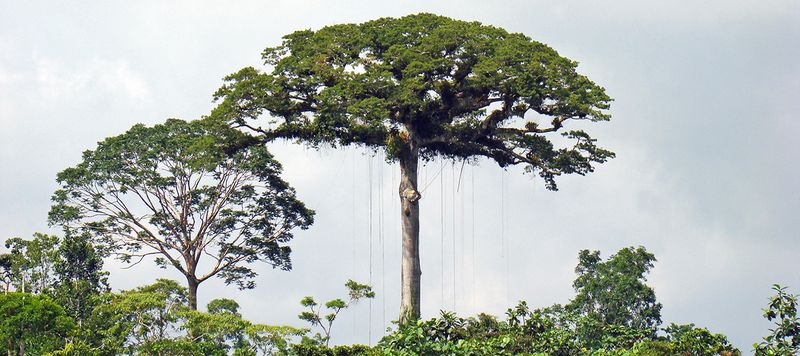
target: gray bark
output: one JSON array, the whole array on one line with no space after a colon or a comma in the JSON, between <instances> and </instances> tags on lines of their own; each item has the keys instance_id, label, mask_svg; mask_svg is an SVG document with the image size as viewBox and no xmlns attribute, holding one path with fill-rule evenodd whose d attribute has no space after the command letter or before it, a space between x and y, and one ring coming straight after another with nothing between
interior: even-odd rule
<instances>
[{"instance_id":1,"label":"gray bark","mask_svg":"<svg viewBox=\"0 0 800 356\"><path fill-rule=\"evenodd\" d=\"M420 298L421 274L419 248L419 201L420 195L417 188L419 148L413 137L409 137L407 151L399 158L401 176L399 190L401 207L402 241L401 284L401 301L399 321L401 325L409 321L419 319L420 315Z\"/></svg>"}]
</instances>

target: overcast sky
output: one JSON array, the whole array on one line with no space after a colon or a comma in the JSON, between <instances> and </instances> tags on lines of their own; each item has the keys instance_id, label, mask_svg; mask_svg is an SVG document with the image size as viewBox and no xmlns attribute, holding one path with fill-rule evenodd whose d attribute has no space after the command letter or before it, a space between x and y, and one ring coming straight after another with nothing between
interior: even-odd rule
<instances>
[{"instance_id":1,"label":"overcast sky","mask_svg":"<svg viewBox=\"0 0 800 356\"><path fill-rule=\"evenodd\" d=\"M579 249L599 249L605 258L625 246L643 245L659 259L649 279L663 305L664 322L693 323L725 334L747 354L770 326L761 316L773 283L785 284L800 292L800 218L800 155L796 143L800 105L800 1L441 1L433 5L431 1L149 1L57 2L0 0L0 239L58 230L47 228L46 217L57 172L78 162L81 152L106 137L122 133L135 123L155 124L171 117L194 119L208 113L222 77L244 66L259 65L261 49L278 44L282 35L298 30L427 11L465 20L475 20L525 34L580 62L579 71L606 88L613 98L612 121L588 128L601 146L614 150L619 156L586 177L562 177L559 192L545 191L542 182L513 169L504 172L486 160L474 167L432 161L423 171L422 228L423 315L431 318L441 309L498 313L522 298L535 308L568 301L574 294L571 285ZM334 343L375 342L399 311L399 230L396 191L398 168L358 150L310 151L285 142L270 146L285 166L285 177L317 215L317 223L292 241L294 268L290 273L261 267L256 290L240 291L213 280L200 287L200 305L217 296L240 300L245 316L260 323L302 325L296 317L301 296L312 294L325 301L343 295L347 278L373 283L379 297L346 313L333 329ZM179 279L177 274L142 264L126 271L116 261L107 261L113 289L126 289L151 282L159 276Z\"/></svg>"}]
</instances>

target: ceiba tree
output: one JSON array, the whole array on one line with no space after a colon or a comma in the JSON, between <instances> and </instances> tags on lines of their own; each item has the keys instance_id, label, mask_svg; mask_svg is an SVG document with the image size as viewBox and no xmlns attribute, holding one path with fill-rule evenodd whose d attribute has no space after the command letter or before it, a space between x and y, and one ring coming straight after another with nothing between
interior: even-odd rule
<instances>
[{"instance_id":1,"label":"ceiba tree","mask_svg":"<svg viewBox=\"0 0 800 356\"><path fill-rule=\"evenodd\" d=\"M508 32L500 28L428 14L418 14L397 18L384 18L360 24L345 24L290 33L278 47L268 48L262 53L266 66L262 71L249 66L229 76L214 97L219 103L209 118L248 130L265 142L278 138L298 140L315 147L322 145L359 145L385 150L387 159L399 163L401 176L399 188L402 221L401 322L420 317L419 213L418 166L420 159L474 160L483 157L493 160L501 167L524 165L526 171L541 176L550 190L556 190L555 177L564 174L584 174L593 171L593 164L604 162L614 154L596 146L594 140L584 131L563 129L569 120L607 121L610 100L603 89L576 71L576 62L560 56L556 51L521 34Z\"/></svg>"},{"instance_id":2,"label":"ceiba tree","mask_svg":"<svg viewBox=\"0 0 800 356\"><path fill-rule=\"evenodd\" d=\"M230 128L210 126L201 121L187 122L170 118L166 123L149 127L137 124L127 132L100 142L95 150L84 152L82 162L59 173L57 177L60 188L53 195L54 204L50 212L50 223L64 225L67 230L90 234L103 249L114 252L125 261L135 264L152 255L161 267L171 266L187 279L189 305L194 310L197 306L197 288L203 282L215 276L244 288L254 288L252 263L259 261L287 270L291 268L289 241L295 228L306 229L313 221L313 212L297 199L294 190L280 177L281 167L264 146L254 146L229 152L231 146L238 147L246 135Z\"/></svg>"}]
</instances>

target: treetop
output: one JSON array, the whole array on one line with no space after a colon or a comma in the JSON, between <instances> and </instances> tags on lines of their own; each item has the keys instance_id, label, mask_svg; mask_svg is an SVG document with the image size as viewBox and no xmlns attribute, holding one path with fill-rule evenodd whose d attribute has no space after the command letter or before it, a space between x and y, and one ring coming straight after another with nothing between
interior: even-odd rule
<instances>
[{"instance_id":1,"label":"treetop","mask_svg":"<svg viewBox=\"0 0 800 356\"><path fill-rule=\"evenodd\" d=\"M247 67L225 78L226 83L214 94L220 105L212 112L211 119L225 121L261 134L263 139L285 138L300 140L313 146L358 144L386 150L389 159L397 159L412 143L419 147L422 158L444 157L454 159L465 159L481 156L491 158L501 166L523 164L543 177L551 189L555 189L554 176L566 173L584 174L592 170L592 163L601 163L613 156L612 152L596 147L592 138L582 130L564 131L559 143L572 142L563 147L556 147L548 134L560 131L568 120L607 121L611 99L604 90L576 71L577 63L558 54L555 50L522 34L508 32L500 28L429 14L417 14L398 18L384 18L359 24L332 25L315 31L303 30L286 35L281 44L264 50L265 71Z\"/></svg>"}]
</instances>

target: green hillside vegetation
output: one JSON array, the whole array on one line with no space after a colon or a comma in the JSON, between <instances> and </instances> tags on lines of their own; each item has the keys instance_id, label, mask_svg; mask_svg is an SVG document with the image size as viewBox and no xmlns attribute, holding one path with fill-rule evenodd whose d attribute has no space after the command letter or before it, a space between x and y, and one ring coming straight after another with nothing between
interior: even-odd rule
<instances>
[{"instance_id":1,"label":"green hillside vegetation","mask_svg":"<svg viewBox=\"0 0 800 356\"><path fill-rule=\"evenodd\" d=\"M189 305L187 288L174 281L161 279L150 285L114 293L110 292L94 247L79 237L65 241L55 236L37 234L32 240L10 239L6 245L15 246L9 254L0 255L0 269L3 273L6 291L0 295L0 343L8 355L440 355L741 355L724 336L694 325L663 324L654 292L646 283L646 275L654 265L655 257L641 247L624 248L603 261L598 251L581 251L574 281L575 297L563 304L532 308L523 300L500 316L483 314L465 318L444 310L439 317L402 324L373 346L359 345L329 346L337 316L358 301L376 296L370 286L351 281L345 284L346 298L331 300L321 305L310 295L297 303L298 323L291 326L266 325L250 322L240 313L238 303L231 299L210 300L204 311L194 310ZM776 295L770 298L764 315L776 325L753 350L760 355L790 355L800 351L800 322L797 317L797 296L776 285ZM41 274L40 256L47 256L47 263L58 267ZM37 287L22 293L23 284ZM84 271L79 275L72 274L74 270Z\"/></svg>"}]
</instances>

